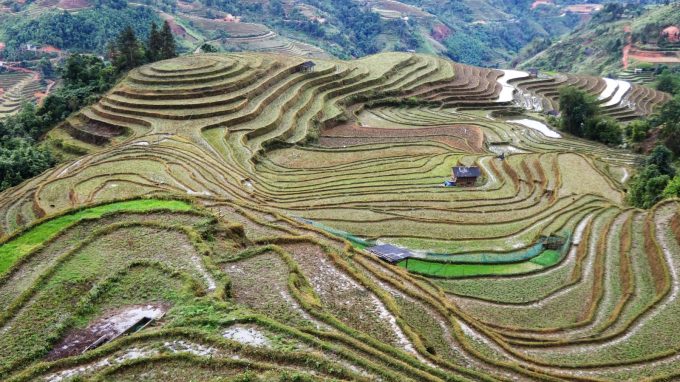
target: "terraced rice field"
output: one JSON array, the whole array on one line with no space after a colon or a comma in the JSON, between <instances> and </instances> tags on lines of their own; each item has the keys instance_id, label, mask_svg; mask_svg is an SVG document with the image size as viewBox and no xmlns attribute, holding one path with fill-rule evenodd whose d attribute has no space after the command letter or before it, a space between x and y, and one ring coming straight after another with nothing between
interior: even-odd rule
<instances>
[{"instance_id":1,"label":"terraced rice field","mask_svg":"<svg viewBox=\"0 0 680 382\"><path fill-rule=\"evenodd\" d=\"M352 61L316 60L313 72L298 71L302 57L244 53L183 57L136 69L103 99L74 116L49 136L76 159L0 194L0 307L0 379L14 381L86 379L99 380L213 380L218 377L247 380L530 381L669 380L680 378L676 324L679 309L680 203L672 199L643 212L623 205L625 183L639 158L635 154L548 131L531 105L526 115L508 117L507 109L525 106L522 93L554 108L554 91L565 81L599 95L613 117L624 120L648 113L667 98L664 94L594 78L565 76L542 82L517 73L469 67L429 56L389 53ZM383 262L361 248L372 243L390 243L409 248L417 257L394 266ZM441 187L456 164L479 165L483 174L474 187ZM155 319L145 329L119 337L125 317L138 317L141 311ZM557 248L548 248L542 240L555 234L566 241ZM97 347L84 351L105 332L109 336Z\"/></svg>"},{"instance_id":2,"label":"terraced rice field","mask_svg":"<svg viewBox=\"0 0 680 382\"><path fill-rule=\"evenodd\" d=\"M39 80L32 74L20 72L9 72L0 74L0 120L6 117L17 113L21 107L26 102L33 102L36 98L36 93L40 92L42 87Z\"/></svg>"}]
</instances>

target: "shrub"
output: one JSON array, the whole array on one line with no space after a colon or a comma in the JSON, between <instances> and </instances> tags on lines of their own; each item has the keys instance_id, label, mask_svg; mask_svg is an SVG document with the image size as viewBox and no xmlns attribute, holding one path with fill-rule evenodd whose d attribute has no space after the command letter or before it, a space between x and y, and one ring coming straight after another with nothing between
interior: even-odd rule
<instances>
[{"instance_id":1,"label":"shrub","mask_svg":"<svg viewBox=\"0 0 680 382\"><path fill-rule=\"evenodd\" d=\"M585 128L584 135L587 138L610 145L618 145L622 143L622 133L619 123L610 118L601 118L597 117L587 121Z\"/></svg>"},{"instance_id":2,"label":"shrub","mask_svg":"<svg viewBox=\"0 0 680 382\"><path fill-rule=\"evenodd\" d=\"M663 196L667 198L678 197L680 197L680 176L675 176L667 185L663 192Z\"/></svg>"},{"instance_id":3,"label":"shrub","mask_svg":"<svg viewBox=\"0 0 680 382\"><path fill-rule=\"evenodd\" d=\"M625 131L628 138L634 142L640 142L646 138L651 127L650 123L647 120L642 119L633 121L626 126Z\"/></svg>"},{"instance_id":4,"label":"shrub","mask_svg":"<svg viewBox=\"0 0 680 382\"><path fill-rule=\"evenodd\" d=\"M559 102L562 115L561 120L561 129L576 136L584 137L586 126L590 120L596 118L599 113L599 108L594 97L579 89L571 86L560 88Z\"/></svg>"}]
</instances>

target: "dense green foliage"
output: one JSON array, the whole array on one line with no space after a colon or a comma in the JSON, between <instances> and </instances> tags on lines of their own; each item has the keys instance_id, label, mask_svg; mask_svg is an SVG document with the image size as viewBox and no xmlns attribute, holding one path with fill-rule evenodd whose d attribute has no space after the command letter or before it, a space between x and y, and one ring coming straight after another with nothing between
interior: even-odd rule
<instances>
[{"instance_id":1,"label":"dense green foliage","mask_svg":"<svg viewBox=\"0 0 680 382\"><path fill-rule=\"evenodd\" d=\"M562 87L560 91L561 126L562 130L577 136L583 136L586 123L595 117L599 112L595 98L583 91L574 87Z\"/></svg>"},{"instance_id":2,"label":"dense green foliage","mask_svg":"<svg viewBox=\"0 0 680 382\"><path fill-rule=\"evenodd\" d=\"M680 73L672 73L669 71L665 71L658 77L657 84L657 89L674 95L680 93Z\"/></svg>"},{"instance_id":3,"label":"dense green foliage","mask_svg":"<svg viewBox=\"0 0 680 382\"><path fill-rule=\"evenodd\" d=\"M601 116L597 101L594 97L579 89L574 87L565 87L560 89L561 129L564 131L579 137L590 139L610 145L617 145L622 143L622 138L621 129L619 125L615 120Z\"/></svg>"},{"instance_id":4,"label":"dense green foliage","mask_svg":"<svg viewBox=\"0 0 680 382\"><path fill-rule=\"evenodd\" d=\"M54 161L49 152L34 145L35 140L31 133L25 133L22 128L36 129L35 115L32 106L28 106L16 116L0 123L0 191L17 184L26 179L35 176L53 165Z\"/></svg>"},{"instance_id":5,"label":"dense green foliage","mask_svg":"<svg viewBox=\"0 0 680 382\"><path fill-rule=\"evenodd\" d=\"M626 135L631 141L636 142L640 142L644 140L647 136L652 126L647 120L643 119L639 119L631 122L627 124L625 129Z\"/></svg>"},{"instance_id":6,"label":"dense green foliage","mask_svg":"<svg viewBox=\"0 0 680 382\"><path fill-rule=\"evenodd\" d=\"M453 32L441 42L448 48L445 53L448 57L464 63L485 66L497 66L504 61L508 61L525 46L537 38L549 39L567 33L581 21L573 14L564 15L557 7L539 7L531 9L532 1L510 0L488 2L484 1L445 1L409 0L405 2L421 7L428 12L435 15Z\"/></svg>"},{"instance_id":7,"label":"dense green foliage","mask_svg":"<svg viewBox=\"0 0 680 382\"><path fill-rule=\"evenodd\" d=\"M19 113L0 123L0 179L0 190L6 189L38 174L53 165L55 161L48 151L38 146L39 139L52 127L63 120L69 115L86 105L95 101L101 93L107 90L114 84L117 77L112 67L106 64L100 59L94 56L78 55L72 55L66 61L60 71L63 79L63 86L59 88L46 97L41 107L37 108L31 104L25 105Z\"/></svg>"},{"instance_id":8,"label":"dense green foliage","mask_svg":"<svg viewBox=\"0 0 680 382\"><path fill-rule=\"evenodd\" d=\"M663 196L667 198L676 197L680 197L680 176L676 175L667 185L663 192Z\"/></svg>"},{"instance_id":9,"label":"dense green foliage","mask_svg":"<svg viewBox=\"0 0 680 382\"><path fill-rule=\"evenodd\" d=\"M147 36L152 22L158 20L157 14L148 7L125 7L121 8L99 7L94 9L84 10L76 13L62 12L49 12L34 19L26 18L14 18L2 22L7 23L4 27L7 47L4 58L12 60L20 53L20 45L28 43L41 45L48 44L61 49L67 49L72 51L104 53L108 42L115 38L126 26L131 26L137 35Z\"/></svg>"},{"instance_id":10,"label":"dense green foliage","mask_svg":"<svg viewBox=\"0 0 680 382\"><path fill-rule=\"evenodd\" d=\"M680 156L680 94L678 94L670 101L663 105L659 113L658 122L662 127L661 136L665 144L675 155Z\"/></svg>"},{"instance_id":11,"label":"dense green foliage","mask_svg":"<svg viewBox=\"0 0 680 382\"><path fill-rule=\"evenodd\" d=\"M676 172L672 165L672 152L663 146L656 146L647 159L644 166L638 174L631 180L628 198L630 203L636 207L649 208L662 199L668 186Z\"/></svg>"},{"instance_id":12,"label":"dense green foliage","mask_svg":"<svg viewBox=\"0 0 680 382\"><path fill-rule=\"evenodd\" d=\"M137 37L132 27L128 26L123 30L114 43L109 46L109 55L117 71L121 73L150 62L172 58L177 56L176 45L168 22L165 21L162 28L159 32L155 23L152 23L151 30L147 43L143 44Z\"/></svg>"}]
</instances>

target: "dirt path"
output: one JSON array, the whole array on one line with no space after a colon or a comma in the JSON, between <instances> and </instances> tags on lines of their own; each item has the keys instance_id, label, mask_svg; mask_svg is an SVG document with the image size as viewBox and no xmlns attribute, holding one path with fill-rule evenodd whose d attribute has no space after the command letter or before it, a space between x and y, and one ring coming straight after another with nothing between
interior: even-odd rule
<instances>
[{"instance_id":1,"label":"dirt path","mask_svg":"<svg viewBox=\"0 0 680 382\"><path fill-rule=\"evenodd\" d=\"M632 47L632 38L631 29L630 25L626 25L625 27L624 25L624 33L626 34L625 38L626 40L626 44L623 48L623 50L622 61L624 70L628 68L629 54L630 51Z\"/></svg>"}]
</instances>

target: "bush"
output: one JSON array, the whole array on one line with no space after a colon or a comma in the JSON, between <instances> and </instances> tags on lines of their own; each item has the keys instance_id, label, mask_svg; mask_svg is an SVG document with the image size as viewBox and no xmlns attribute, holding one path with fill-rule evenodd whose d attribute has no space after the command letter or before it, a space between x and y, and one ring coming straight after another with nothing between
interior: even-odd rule
<instances>
[{"instance_id":1,"label":"bush","mask_svg":"<svg viewBox=\"0 0 680 382\"><path fill-rule=\"evenodd\" d=\"M621 144L623 140L621 127L616 121L610 118L605 118L600 115L600 109L595 98L580 89L571 86L560 88L560 98L559 98L561 113L560 128L564 131L579 137L590 139L610 145L617 145Z\"/></svg>"},{"instance_id":2,"label":"bush","mask_svg":"<svg viewBox=\"0 0 680 382\"><path fill-rule=\"evenodd\" d=\"M657 90L663 91L672 94L676 94L680 93L680 75L676 74L672 74L672 73L666 70L658 77L658 81L656 86Z\"/></svg>"},{"instance_id":3,"label":"bush","mask_svg":"<svg viewBox=\"0 0 680 382\"><path fill-rule=\"evenodd\" d=\"M636 207L645 208L650 208L660 200L664 191L670 180L669 175L662 175L656 166L652 165L644 168L642 172L633 178L630 185L629 194L629 202Z\"/></svg>"},{"instance_id":4,"label":"bush","mask_svg":"<svg viewBox=\"0 0 680 382\"><path fill-rule=\"evenodd\" d=\"M680 176L676 176L669 182L663 192L663 196L667 198L678 197L680 197Z\"/></svg>"},{"instance_id":5,"label":"bush","mask_svg":"<svg viewBox=\"0 0 680 382\"><path fill-rule=\"evenodd\" d=\"M601 142L608 145L618 145L622 143L622 131L618 122L610 118L605 118L597 117L587 121L584 133L584 136L589 139Z\"/></svg>"},{"instance_id":6,"label":"bush","mask_svg":"<svg viewBox=\"0 0 680 382\"><path fill-rule=\"evenodd\" d=\"M651 124L646 120L641 119L633 121L626 126L625 131L628 138L634 142L640 142L644 140L647 136L651 128Z\"/></svg>"},{"instance_id":7,"label":"bush","mask_svg":"<svg viewBox=\"0 0 680 382\"><path fill-rule=\"evenodd\" d=\"M567 86L560 89L559 103L562 116L561 119L561 129L569 133L579 137L584 137L587 124L599 115L599 108L594 97L579 89L571 86Z\"/></svg>"},{"instance_id":8,"label":"bush","mask_svg":"<svg viewBox=\"0 0 680 382\"><path fill-rule=\"evenodd\" d=\"M663 146L657 146L651 153L647 159L641 172L633 178L630 184L628 199L631 204L637 207L645 208L649 208L666 196L675 196L669 194L677 193L680 186L680 182L674 179L671 183L671 179L675 174L675 170L672 165L672 155L669 149Z\"/></svg>"}]
</instances>

